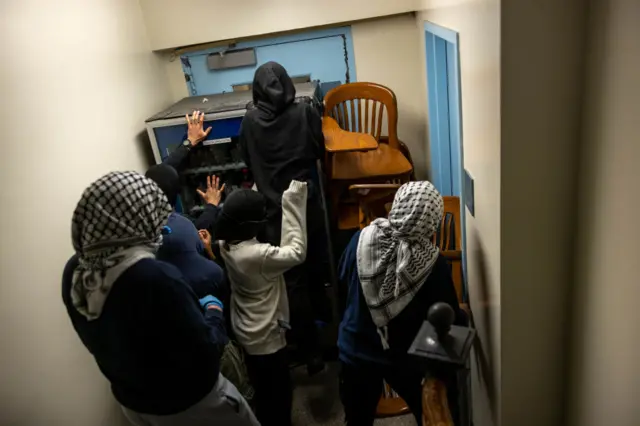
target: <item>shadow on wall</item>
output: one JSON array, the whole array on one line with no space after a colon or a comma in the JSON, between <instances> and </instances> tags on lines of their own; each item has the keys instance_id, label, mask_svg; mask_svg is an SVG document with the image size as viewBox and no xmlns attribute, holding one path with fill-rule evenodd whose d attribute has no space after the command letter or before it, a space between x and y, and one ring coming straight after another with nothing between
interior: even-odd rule
<instances>
[{"instance_id":1,"label":"shadow on wall","mask_svg":"<svg viewBox=\"0 0 640 426\"><path fill-rule=\"evenodd\" d=\"M493 424L497 424L497 388L495 378L495 357L492 350L495 340L491 308L489 288L488 266L486 260L486 256L478 235L474 237L475 245L474 250L475 254L472 258L476 258L476 264L478 276L479 304L478 306L471 307L471 324L475 329L474 313L479 316L487 331L485 343L481 341L479 335L474 342L474 351L476 358L476 362L479 367L478 372L480 376L480 380L484 383L489 401L489 406L493 422Z\"/></svg>"},{"instance_id":2,"label":"shadow on wall","mask_svg":"<svg viewBox=\"0 0 640 426\"><path fill-rule=\"evenodd\" d=\"M156 163L148 134L146 130L136 133L135 140L136 148L139 154L143 159L146 165L145 170L150 167Z\"/></svg>"},{"instance_id":3,"label":"shadow on wall","mask_svg":"<svg viewBox=\"0 0 640 426\"><path fill-rule=\"evenodd\" d=\"M426 135L424 133L424 124L425 120L420 111L413 108L399 108L398 115L399 116L398 133L399 139L406 144L410 151L414 166L417 179L429 179L430 175L429 159L429 148Z\"/></svg>"}]
</instances>

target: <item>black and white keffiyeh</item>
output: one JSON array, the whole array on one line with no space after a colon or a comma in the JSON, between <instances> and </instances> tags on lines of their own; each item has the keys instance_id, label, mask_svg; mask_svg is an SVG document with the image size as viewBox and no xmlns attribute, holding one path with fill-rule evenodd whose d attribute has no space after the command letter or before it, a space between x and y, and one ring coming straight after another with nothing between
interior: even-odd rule
<instances>
[{"instance_id":1,"label":"black and white keffiyeh","mask_svg":"<svg viewBox=\"0 0 640 426\"><path fill-rule=\"evenodd\" d=\"M357 247L357 269L364 296L374 322L379 329L383 328L407 306L427 279L439 254L439 249L431 242L431 238L441 224L444 206L442 197L433 185L427 181L408 182L401 186L395 196L388 220L381 217L362 230Z\"/></svg>"},{"instance_id":2,"label":"black and white keffiyeh","mask_svg":"<svg viewBox=\"0 0 640 426\"><path fill-rule=\"evenodd\" d=\"M79 266L75 269L72 280L71 295L74 307L89 320L97 319L100 315L107 297L116 279L128 268L143 258L153 257L162 240L161 233L172 210L164 193L154 182L135 172L111 172L91 184L84 192L74 211L72 222L72 242L79 259Z\"/></svg>"}]
</instances>

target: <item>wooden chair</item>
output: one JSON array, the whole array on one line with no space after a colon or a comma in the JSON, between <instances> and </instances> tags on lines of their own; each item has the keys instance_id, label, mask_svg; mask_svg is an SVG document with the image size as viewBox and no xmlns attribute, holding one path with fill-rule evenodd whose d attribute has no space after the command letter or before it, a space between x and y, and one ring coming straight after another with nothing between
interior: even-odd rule
<instances>
[{"instance_id":1,"label":"wooden chair","mask_svg":"<svg viewBox=\"0 0 640 426\"><path fill-rule=\"evenodd\" d=\"M451 268L452 277L458 298L459 303L465 310L463 285L462 268L461 220L461 213L460 198L456 196L443 196L444 206L444 212L440 228L433 237L434 244L439 247L441 253L447 260Z\"/></svg>"},{"instance_id":2,"label":"wooden chair","mask_svg":"<svg viewBox=\"0 0 640 426\"><path fill-rule=\"evenodd\" d=\"M468 310L463 298L461 227L460 198L453 196L443 196L444 206L444 212L441 225L432 240L440 249L441 253L447 260L451 267L452 277L460 305L462 309ZM360 229L364 228L377 217L386 217L396 192L401 184L358 184L348 187L352 196L358 200L359 220ZM423 384L423 426L453 426L453 421L447 399L447 390L444 383L434 378L430 378ZM397 395L386 382L376 410L377 417L386 417L404 414L411 411L405 401Z\"/></svg>"},{"instance_id":3,"label":"wooden chair","mask_svg":"<svg viewBox=\"0 0 640 426\"><path fill-rule=\"evenodd\" d=\"M334 219L337 219L349 186L354 184L375 183L401 183L409 181L413 175L413 167L406 146L399 141L397 135L397 122L398 114L395 94L387 87L373 83L351 83L336 87L325 95L325 111L323 121L323 130L327 155L325 159L325 167L329 181L329 191L334 212ZM338 221L338 229L353 229L354 221ZM383 137L382 132L385 116L387 124L388 134ZM348 133L357 135L349 138ZM348 222L350 227L344 227Z\"/></svg>"}]
</instances>

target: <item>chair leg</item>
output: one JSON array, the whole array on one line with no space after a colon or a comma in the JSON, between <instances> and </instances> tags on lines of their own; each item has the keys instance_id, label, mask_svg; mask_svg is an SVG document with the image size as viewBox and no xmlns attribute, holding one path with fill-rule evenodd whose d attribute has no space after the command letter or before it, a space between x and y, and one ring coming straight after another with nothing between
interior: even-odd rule
<instances>
[{"instance_id":1,"label":"chair leg","mask_svg":"<svg viewBox=\"0 0 640 426\"><path fill-rule=\"evenodd\" d=\"M383 393L380 398L376 410L376 417L389 417L402 415L410 412L410 409L407 403L385 382Z\"/></svg>"}]
</instances>

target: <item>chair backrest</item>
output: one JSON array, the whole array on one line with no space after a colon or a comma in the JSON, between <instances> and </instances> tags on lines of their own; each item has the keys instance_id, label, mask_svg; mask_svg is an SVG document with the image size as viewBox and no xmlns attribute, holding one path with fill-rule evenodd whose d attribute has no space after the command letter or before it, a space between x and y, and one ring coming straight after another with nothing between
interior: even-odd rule
<instances>
[{"instance_id":1,"label":"chair backrest","mask_svg":"<svg viewBox=\"0 0 640 426\"><path fill-rule=\"evenodd\" d=\"M460 197L455 196L443 196L444 206L444 212L440 228L433 237L434 244L438 246L442 254L447 260L451 267L452 276L459 302L462 303L464 295L463 290L462 261L461 228Z\"/></svg>"},{"instance_id":2,"label":"chair backrest","mask_svg":"<svg viewBox=\"0 0 640 426\"><path fill-rule=\"evenodd\" d=\"M382 131L383 117L387 115L388 141L391 148L398 149L397 126L398 113L396 96L392 90L379 84L366 82L358 82L340 85L329 91L324 98L325 105L324 114L335 119L343 130L371 134L376 140L380 141Z\"/></svg>"},{"instance_id":3,"label":"chair backrest","mask_svg":"<svg viewBox=\"0 0 640 426\"><path fill-rule=\"evenodd\" d=\"M359 210L359 226L361 230L378 217L386 217L396 192L400 188L401 184L358 184L349 186L349 191L353 198L357 199Z\"/></svg>"}]
</instances>

